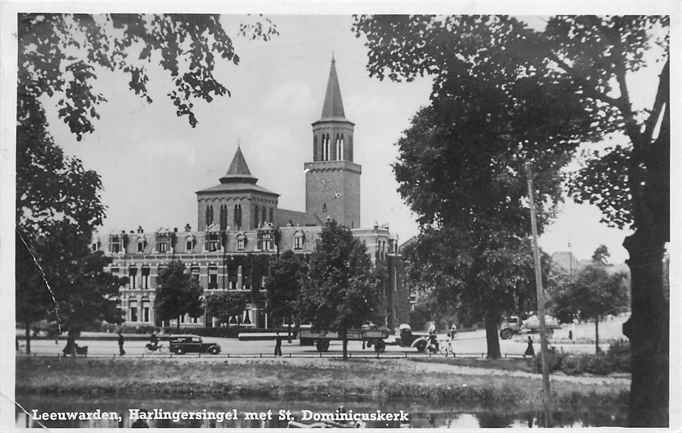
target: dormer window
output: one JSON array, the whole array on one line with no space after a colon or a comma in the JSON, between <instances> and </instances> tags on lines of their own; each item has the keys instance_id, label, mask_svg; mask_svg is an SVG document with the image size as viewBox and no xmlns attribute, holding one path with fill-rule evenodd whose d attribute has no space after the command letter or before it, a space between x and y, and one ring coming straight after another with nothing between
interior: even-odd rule
<instances>
[{"instance_id":1,"label":"dormer window","mask_svg":"<svg viewBox=\"0 0 682 433\"><path fill-rule=\"evenodd\" d=\"M187 252L191 252L194 248L196 244L196 241L193 235L191 235L186 238L186 250Z\"/></svg>"},{"instance_id":2,"label":"dormer window","mask_svg":"<svg viewBox=\"0 0 682 433\"><path fill-rule=\"evenodd\" d=\"M301 231L297 231L294 235L294 249L296 250L300 250L304 248L305 240L305 234Z\"/></svg>"},{"instance_id":3,"label":"dormer window","mask_svg":"<svg viewBox=\"0 0 682 433\"><path fill-rule=\"evenodd\" d=\"M145 251L147 244L146 238L143 236L138 236L137 241L137 251L138 253L142 253Z\"/></svg>"},{"instance_id":4,"label":"dormer window","mask_svg":"<svg viewBox=\"0 0 682 433\"><path fill-rule=\"evenodd\" d=\"M246 236L242 233L240 233L236 235L237 250L244 250L246 246Z\"/></svg>"},{"instance_id":5,"label":"dormer window","mask_svg":"<svg viewBox=\"0 0 682 433\"><path fill-rule=\"evenodd\" d=\"M119 235L112 235L110 238L110 251L113 253L117 253L121 252L121 246L122 244L121 239Z\"/></svg>"}]
</instances>

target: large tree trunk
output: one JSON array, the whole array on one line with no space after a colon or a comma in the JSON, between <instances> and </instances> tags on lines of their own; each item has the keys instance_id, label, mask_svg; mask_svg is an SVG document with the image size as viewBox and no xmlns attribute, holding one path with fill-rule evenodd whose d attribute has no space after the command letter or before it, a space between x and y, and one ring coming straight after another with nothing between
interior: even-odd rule
<instances>
[{"instance_id":1,"label":"large tree trunk","mask_svg":"<svg viewBox=\"0 0 682 433\"><path fill-rule=\"evenodd\" d=\"M624 245L630 256L628 263L631 273L631 316L623 327L623 332L631 341L631 363L632 377L630 397L629 426L668 427L669 364L669 305L663 290L663 259L664 245L662 241L656 242L649 228L639 228L635 234L626 238Z\"/></svg>"},{"instance_id":2,"label":"large tree trunk","mask_svg":"<svg viewBox=\"0 0 682 433\"><path fill-rule=\"evenodd\" d=\"M595 352L596 354L600 353L599 340L599 317L595 318Z\"/></svg>"},{"instance_id":3,"label":"large tree trunk","mask_svg":"<svg viewBox=\"0 0 682 433\"><path fill-rule=\"evenodd\" d=\"M497 359L501 357L500 346L499 342L498 329L498 315L494 312L488 312L485 316L486 339L487 347L487 358L492 359Z\"/></svg>"},{"instance_id":4,"label":"large tree trunk","mask_svg":"<svg viewBox=\"0 0 682 433\"><path fill-rule=\"evenodd\" d=\"M631 274L631 316L622 329L630 340L632 377L630 396L629 425L640 427L667 427L669 416L669 299L664 289L663 260L665 244L670 238L670 114L669 63L668 59L661 73L657 95L643 134L635 127L629 127L628 132L633 144L633 153L628 173L635 233L625 239L623 244L629 253L628 263ZM655 137L655 127L661 115L660 133Z\"/></svg>"},{"instance_id":5,"label":"large tree trunk","mask_svg":"<svg viewBox=\"0 0 682 433\"><path fill-rule=\"evenodd\" d=\"M26 335L26 353L29 354L31 353L31 348L30 343L31 339L30 330L30 322L26 322L25 337Z\"/></svg>"}]
</instances>

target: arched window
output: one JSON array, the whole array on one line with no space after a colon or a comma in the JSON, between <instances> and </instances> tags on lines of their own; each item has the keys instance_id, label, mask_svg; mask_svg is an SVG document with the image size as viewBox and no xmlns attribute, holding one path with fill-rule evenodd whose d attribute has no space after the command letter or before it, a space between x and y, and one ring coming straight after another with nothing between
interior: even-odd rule
<instances>
[{"instance_id":1,"label":"arched window","mask_svg":"<svg viewBox=\"0 0 682 433\"><path fill-rule=\"evenodd\" d=\"M337 160L344 160L343 155L344 139L342 134L338 134L337 136L336 143L336 147L337 151L336 152Z\"/></svg>"},{"instance_id":2,"label":"arched window","mask_svg":"<svg viewBox=\"0 0 682 433\"><path fill-rule=\"evenodd\" d=\"M274 223L274 211L272 207L270 208L269 209L269 221L270 223Z\"/></svg>"},{"instance_id":3,"label":"arched window","mask_svg":"<svg viewBox=\"0 0 682 433\"><path fill-rule=\"evenodd\" d=\"M325 133L324 138L324 146L323 153L324 151L323 160L327 161L330 160L330 135Z\"/></svg>"},{"instance_id":4,"label":"arched window","mask_svg":"<svg viewBox=\"0 0 682 433\"><path fill-rule=\"evenodd\" d=\"M222 204L220 207L220 230L226 230L228 218L227 217L227 205Z\"/></svg>"},{"instance_id":5,"label":"arched window","mask_svg":"<svg viewBox=\"0 0 682 433\"><path fill-rule=\"evenodd\" d=\"M253 220L254 228L258 228L259 224L259 207L256 205L254 205L254 211Z\"/></svg>"},{"instance_id":6,"label":"arched window","mask_svg":"<svg viewBox=\"0 0 682 433\"><path fill-rule=\"evenodd\" d=\"M264 226L267 221L267 209L264 205L262 208L261 222Z\"/></svg>"},{"instance_id":7,"label":"arched window","mask_svg":"<svg viewBox=\"0 0 682 433\"><path fill-rule=\"evenodd\" d=\"M237 229L241 228L242 220L242 212L241 205L237 203L234 207L234 224Z\"/></svg>"},{"instance_id":8,"label":"arched window","mask_svg":"<svg viewBox=\"0 0 682 433\"><path fill-rule=\"evenodd\" d=\"M212 224L213 222L213 209L212 205L207 205L206 209L206 213L205 217L206 221L206 226L208 226Z\"/></svg>"}]
</instances>

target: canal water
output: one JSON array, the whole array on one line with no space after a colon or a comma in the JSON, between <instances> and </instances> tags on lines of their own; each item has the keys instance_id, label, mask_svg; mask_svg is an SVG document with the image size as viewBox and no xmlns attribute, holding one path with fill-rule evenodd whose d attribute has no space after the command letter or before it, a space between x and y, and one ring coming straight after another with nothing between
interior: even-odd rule
<instances>
[{"instance_id":1,"label":"canal water","mask_svg":"<svg viewBox=\"0 0 682 433\"><path fill-rule=\"evenodd\" d=\"M462 428L493 427L538 427L544 424L541 411L519 411L518 408L442 406L429 406L408 401L400 401L384 403L344 403L305 401L230 400L180 399L139 400L111 398L97 399L76 399L70 396L51 396L47 397L18 395L15 413L16 427L39 428L43 426L50 428L84 428L175 427L236 428L287 427L290 420L307 424L312 423L328 414L345 414L340 416L376 417L390 413L399 418L402 410L403 420L367 420L363 427ZM586 407L552 412L553 427L626 426L626 407ZM130 416L137 411L151 414L154 419L136 421ZM59 418L88 417L92 419L51 419Z\"/></svg>"}]
</instances>

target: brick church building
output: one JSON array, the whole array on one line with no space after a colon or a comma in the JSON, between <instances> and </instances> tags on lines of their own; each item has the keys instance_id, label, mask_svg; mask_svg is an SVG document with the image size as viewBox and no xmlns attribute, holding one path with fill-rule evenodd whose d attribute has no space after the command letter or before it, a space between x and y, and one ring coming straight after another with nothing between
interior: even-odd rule
<instances>
[{"instance_id":1,"label":"brick church building","mask_svg":"<svg viewBox=\"0 0 682 433\"><path fill-rule=\"evenodd\" d=\"M386 226L361 227L360 190L361 165L354 161L353 143L354 124L345 115L335 64L332 60L320 119L312 123L312 161L304 163L306 188L305 195L306 211L289 210L278 207L279 194L262 187L250 170L242 150L239 146L226 172L217 185L196 191L197 219L196 231L188 224L181 228L163 228L153 232L138 229L94 236L93 248L102 250L114 259L109 270L116 275L129 277L129 282L120 288L119 301L127 326L162 325L156 318L154 308L155 293L159 272L173 259L182 261L203 289L204 297L223 291L248 294L248 304L242 313L230 319L229 323L262 328L273 327L266 312L265 285L268 267L276 255L287 250L306 256L314 251L317 239L326 220L331 219L350 228L354 237L365 244L372 260L386 262L390 275L384 291L386 325L393 328L406 321L409 307L407 290L402 286L400 275L400 260L397 254L397 239ZM215 326L217 322L206 313L200 318L180 317L181 326ZM164 325L175 326L176 322L172 320Z\"/></svg>"}]
</instances>

